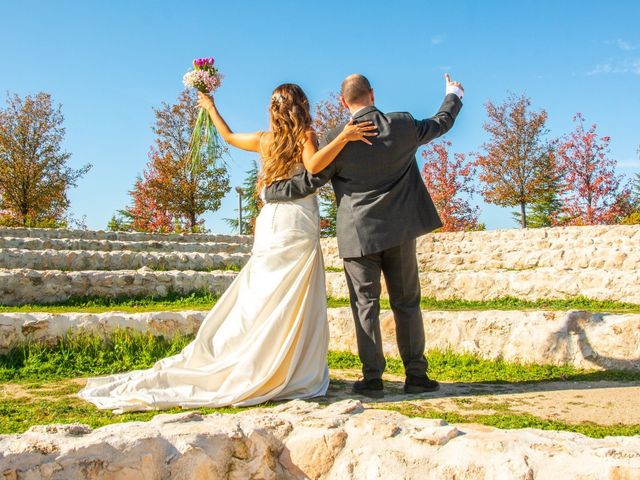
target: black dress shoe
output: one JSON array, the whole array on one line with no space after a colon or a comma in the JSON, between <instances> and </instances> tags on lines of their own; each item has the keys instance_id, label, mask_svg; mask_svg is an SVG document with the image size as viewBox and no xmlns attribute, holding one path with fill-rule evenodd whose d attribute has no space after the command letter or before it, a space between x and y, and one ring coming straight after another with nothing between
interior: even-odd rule
<instances>
[{"instance_id":1,"label":"black dress shoe","mask_svg":"<svg viewBox=\"0 0 640 480\"><path fill-rule=\"evenodd\" d=\"M381 379L373 379L369 380L359 380L354 382L352 390L353 393L365 396L372 398L380 398L384 397L384 390L383 383Z\"/></svg>"},{"instance_id":2,"label":"black dress shoe","mask_svg":"<svg viewBox=\"0 0 640 480\"><path fill-rule=\"evenodd\" d=\"M404 392L410 394L422 393L429 392L433 392L439 390L440 385L437 381L430 379L426 374L422 376L407 375L404 386Z\"/></svg>"}]
</instances>

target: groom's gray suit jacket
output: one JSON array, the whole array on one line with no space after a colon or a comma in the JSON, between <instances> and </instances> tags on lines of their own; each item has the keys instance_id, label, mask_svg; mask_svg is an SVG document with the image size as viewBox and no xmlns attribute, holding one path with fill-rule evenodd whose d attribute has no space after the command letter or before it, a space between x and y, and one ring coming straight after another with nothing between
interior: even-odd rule
<instances>
[{"instance_id":1,"label":"groom's gray suit jacket","mask_svg":"<svg viewBox=\"0 0 640 480\"><path fill-rule=\"evenodd\" d=\"M428 119L417 120L409 113L384 113L373 106L367 107L356 113L354 119L359 122L372 121L378 129L378 137L371 137L373 146L358 141L347 144L332 164L317 175L302 173L288 180L276 182L265 189L265 197L268 202L284 201L304 197L331 180L338 204L337 223L337 238L340 256L344 258L361 257L399 245L440 227L442 224L432 200L421 177L415 156L419 147L444 134L451 128L463 104L455 94L447 94L437 114ZM344 123L326 133L320 143L321 147L332 141L344 129Z\"/></svg>"}]
</instances>

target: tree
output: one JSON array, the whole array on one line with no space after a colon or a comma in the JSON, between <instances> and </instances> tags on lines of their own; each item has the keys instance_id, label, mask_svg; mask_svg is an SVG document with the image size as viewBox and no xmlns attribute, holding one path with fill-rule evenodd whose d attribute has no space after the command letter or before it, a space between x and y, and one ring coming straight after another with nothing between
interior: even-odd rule
<instances>
[{"instance_id":1,"label":"tree","mask_svg":"<svg viewBox=\"0 0 640 480\"><path fill-rule=\"evenodd\" d=\"M543 168L541 170L541 180L543 187L543 191L540 196L529 203L527 209L527 226L530 228L537 228L550 227L556 225L559 221L559 214L562 206L562 202L560 197L564 187L562 179L562 175L558 170L557 163L553 153L545 157ZM514 217L518 223L521 223L521 212L515 212Z\"/></svg>"},{"instance_id":2,"label":"tree","mask_svg":"<svg viewBox=\"0 0 640 480\"><path fill-rule=\"evenodd\" d=\"M615 170L617 162L608 156L610 136L598 137L596 124L585 130L583 115L579 113L574 116L575 129L560 140L558 146L558 166L563 173L566 186L562 202L563 224L575 225L615 224L631 212L630 189L621 187L622 176L616 175Z\"/></svg>"},{"instance_id":3,"label":"tree","mask_svg":"<svg viewBox=\"0 0 640 480\"><path fill-rule=\"evenodd\" d=\"M551 151L551 145L545 138L547 131L546 126L547 114L545 110L534 112L530 111L531 101L523 95L519 97L511 94L504 103L497 105L489 101L486 105L488 119L483 126L490 136L490 141L483 143L484 154L477 154L475 163L480 169L479 179L484 183L481 192L486 202L505 207L520 206L521 227L526 228L528 224L526 206L547 193L548 185L545 179L548 158Z\"/></svg>"},{"instance_id":4,"label":"tree","mask_svg":"<svg viewBox=\"0 0 640 480\"><path fill-rule=\"evenodd\" d=\"M441 218L443 224L441 231L449 232L453 231L474 230L478 229L479 208L471 206L468 199L464 198L462 194L472 195L476 192L473 184L474 166L466 161L465 155L461 153L455 153L452 160L449 154L452 142L444 141L435 143L429 144L421 154L425 161L422 171L423 178Z\"/></svg>"},{"instance_id":5,"label":"tree","mask_svg":"<svg viewBox=\"0 0 640 480\"><path fill-rule=\"evenodd\" d=\"M640 210L640 173L636 173L635 176L636 177L633 184L632 197L633 206L635 210Z\"/></svg>"},{"instance_id":6,"label":"tree","mask_svg":"<svg viewBox=\"0 0 640 480\"><path fill-rule=\"evenodd\" d=\"M262 202L258 195L256 188L258 180L259 169L256 161L254 159L251 169L246 172L247 176L244 181L242 190L243 192L242 215L243 222L242 233L252 235L255 233L255 225L256 219L262 207ZM232 227L235 231L239 231L239 221L237 218L233 219L225 218L225 222Z\"/></svg>"},{"instance_id":7,"label":"tree","mask_svg":"<svg viewBox=\"0 0 640 480\"><path fill-rule=\"evenodd\" d=\"M116 214L113 215L107 224L107 230L109 231L118 232L122 231L123 232L132 231L132 223L127 211L125 210L118 210Z\"/></svg>"},{"instance_id":8,"label":"tree","mask_svg":"<svg viewBox=\"0 0 640 480\"><path fill-rule=\"evenodd\" d=\"M633 183L630 201L632 210L630 214L621 221L622 224L631 224L635 225L640 224L640 173L636 173ZM637 152L640 158L640 146Z\"/></svg>"},{"instance_id":9,"label":"tree","mask_svg":"<svg viewBox=\"0 0 640 480\"><path fill-rule=\"evenodd\" d=\"M314 107L314 120L313 127L320 138L330 130L349 120L350 114L348 110L341 103L339 93L334 92L329 94L328 98L317 103ZM319 193L321 202L322 215L320 224L322 237L332 237L336 235L337 204L334 192L329 183L321 188Z\"/></svg>"},{"instance_id":10,"label":"tree","mask_svg":"<svg viewBox=\"0 0 640 480\"><path fill-rule=\"evenodd\" d=\"M156 193L151 186L152 180L156 179L158 174L152 161L149 161L142 177L138 177L133 188L129 193L133 202L131 206L127 207L124 211L124 217L130 220L131 229L135 231L146 232L168 233L174 231L180 230L180 223L175 221L176 214L170 210L158 201Z\"/></svg>"},{"instance_id":11,"label":"tree","mask_svg":"<svg viewBox=\"0 0 640 480\"><path fill-rule=\"evenodd\" d=\"M202 230L204 221L199 218L204 212L218 210L225 195L230 190L228 173L222 158L226 151L219 149L213 149L203 152L202 161L197 169L192 169L189 160L189 139L197 118L198 110L196 96L184 90L175 104L163 103L160 108L154 110L156 120L152 130L156 136L155 144L151 149L147 166L142 179L138 179L131 194L135 204L128 210L136 219L133 225L134 229L147 227L195 232Z\"/></svg>"},{"instance_id":12,"label":"tree","mask_svg":"<svg viewBox=\"0 0 640 480\"><path fill-rule=\"evenodd\" d=\"M41 92L33 96L28 95L23 98L17 95L8 96L5 110L0 108L0 202L1 222L6 225L59 227L66 224L65 216L70 204L67 194L69 188L76 186L78 180L91 169L90 163L78 169L73 169L67 165L71 155L63 150L65 130L63 126L64 118L61 112L61 105L54 106L51 97L48 93Z\"/></svg>"}]
</instances>

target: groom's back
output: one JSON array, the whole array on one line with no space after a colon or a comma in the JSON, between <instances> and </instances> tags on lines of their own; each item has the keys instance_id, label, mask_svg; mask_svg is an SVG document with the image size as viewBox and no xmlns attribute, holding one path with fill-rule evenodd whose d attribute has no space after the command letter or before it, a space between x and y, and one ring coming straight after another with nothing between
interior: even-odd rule
<instances>
[{"instance_id":1,"label":"groom's back","mask_svg":"<svg viewBox=\"0 0 640 480\"><path fill-rule=\"evenodd\" d=\"M410 113L383 113L373 106L365 108L355 114L354 120L358 122L372 121L378 129L378 136L373 138L371 146L361 142L352 142L346 145L333 163L320 176L330 174L338 205L337 233L340 256L344 258L357 257L381 251L401 244L440 227L442 223L421 177L415 156L418 148L446 132L452 125L461 104L455 95L448 95L438 114L430 119L416 121ZM328 132L321 141L323 145L332 141L342 129L343 125Z\"/></svg>"},{"instance_id":2,"label":"groom's back","mask_svg":"<svg viewBox=\"0 0 640 480\"><path fill-rule=\"evenodd\" d=\"M373 190L388 191L396 181L406 173L408 167L415 163L415 157L418 146L416 142L415 130L413 117L407 113L393 113L385 114L376 109L368 110L354 120L360 122L372 121L377 128L377 136L369 139L373 145L369 145L363 142L351 142L346 145L335 161L336 172L333 178L341 180L337 183L338 188L346 188L347 183L349 192L369 192ZM326 144L333 139L344 129L344 123L326 134Z\"/></svg>"}]
</instances>

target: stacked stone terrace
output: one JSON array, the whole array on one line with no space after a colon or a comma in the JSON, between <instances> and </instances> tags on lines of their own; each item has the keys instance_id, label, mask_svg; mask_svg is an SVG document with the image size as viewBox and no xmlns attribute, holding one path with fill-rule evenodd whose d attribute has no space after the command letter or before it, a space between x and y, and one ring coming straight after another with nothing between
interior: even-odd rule
<instances>
[{"instance_id":1,"label":"stacked stone terrace","mask_svg":"<svg viewBox=\"0 0 640 480\"><path fill-rule=\"evenodd\" d=\"M13 305L28 303L49 303L63 301L73 297L101 296L106 297L145 296L163 296L171 292L187 294L195 290L209 290L220 295L235 277L235 270L239 270L250 257L252 237L241 236L192 234L153 234L51 229L24 229L0 228L0 304Z\"/></svg>"},{"instance_id":2,"label":"stacked stone terrace","mask_svg":"<svg viewBox=\"0 0 640 480\"><path fill-rule=\"evenodd\" d=\"M581 296L601 300L640 303L640 226L593 226L538 229L521 229L431 234L418 239L418 252L423 296L441 299L489 300L509 296L527 300L566 299ZM340 266L335 239L325 242L325 261L328 266ZM335 276L331 276L329 291L339 288Z\"/></svg>"},{"instance_id":3,"label":"stacked stone terrace","mask_svg":"<svg viewBox=\"0 0 640 480\"><path fill-rule=\"evenodd\" d=\"M52 342L72 329L107 334L117 328L129 328L157 335L195 334L206 312L200 311L127 313L47 313L46 304L82 297L164 296L171 292L182 294L205 290L221 295L251 256L251 236L150 234L38 229L0 229L0 305L41 304L40 313L0 313L0 353L25 340ZM640 304L640 226L614 226L495 231L428 235L417 240L423 297L443 299L486 300L510 296L522 299L569 299L581 295L588 298ZM640 370L640 314L611 315L606 312L498 311L479 308L475 311L423 311L428 349L447 349L514 361L572 365L582 368L627 369ZM331 349L356 351L350 308L334 308L329 310ZM328 294L333 297L348 298L343 272L333 270L342 267L335 239L322 239L325 264L330 268L326 273ZM385 354L398 356L392 313L382 311L382 331Z\"/></svg>"},{"instance_id":4,"label":"stacked stone terrace","mask_svg":"<svg viewBox=\"0 0 640 480\"><path fill-rule=\"evenodd\" d=\"M114 297L151 295L162 296L172 292L185 294L202 289L221 295L235 277L236 273L250 258L252 238L245 236L124 233L74 230L0 228L0 304L49 303L63 301L73 297L99 296ZM580 295L595 299L640 303L640 226L598 226L524 230L507 230L428 235L417 240L423 296L444 299L488 300L508 296L531 300L572 298ZM343 272L329 271L327 275L328 295L335 297L348 297ZM342 268L335 239L322 239L325 261L328 267Z\"/></svg>"}]
</instances>

